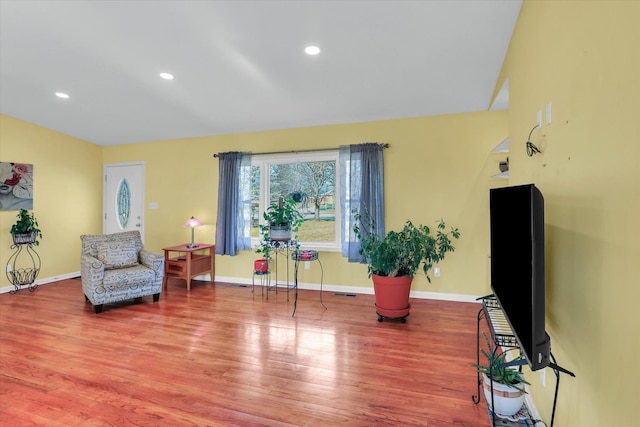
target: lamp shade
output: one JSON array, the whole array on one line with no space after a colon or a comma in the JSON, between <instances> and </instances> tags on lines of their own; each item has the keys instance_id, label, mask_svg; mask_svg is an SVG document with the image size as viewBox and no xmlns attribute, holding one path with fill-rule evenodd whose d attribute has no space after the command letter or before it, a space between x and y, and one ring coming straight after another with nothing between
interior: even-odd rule
<instances>
[{"instance_id":1,"label":"lamp shade","mask_svg":"<svg viewBox=\"0 0 640 427\"><path fill-rule=\"evenodd\" d=\"M197 219L192 216L192 217L185 222L183 226L183 227L187 228L191 228L191 243L187 246L190 248L196 248L200 245L195 244L194 239L194 231L195 227L201 226L204 224L199 220Z\"/></svg>"},{"instance_id":2,"label":"lamp shade","mask_svg":"<svg viewBox=\"0 0 640 427\"><path fill-rule=\"evenodd\" d=\"M201 226L204 224L199 220L197 219L192 216L192 217L185 222L183 226L183 227L187 228L192 227L190 228Z\"/></svg>"}]
</instances>

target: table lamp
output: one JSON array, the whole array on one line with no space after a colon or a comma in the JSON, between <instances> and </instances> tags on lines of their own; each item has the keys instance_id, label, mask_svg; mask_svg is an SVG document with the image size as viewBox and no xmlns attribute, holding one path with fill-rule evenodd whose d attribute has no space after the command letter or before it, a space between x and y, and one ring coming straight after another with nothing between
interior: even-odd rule
<instances>
[{"instance_id":1,"label":"table lamp","mask_svg":"<svg viewBox=\"0 0 640 427\"><path fill-rule=\"evenodd\" d=\"M203 223L197 219L192 216L192 217L185 222L183 226L183 227L187 228L191 227L191 243L186 247L190 248L194 248L198 247L198 245L194 243L194 228L203 225Z\"/></svg>"}]
</instances>

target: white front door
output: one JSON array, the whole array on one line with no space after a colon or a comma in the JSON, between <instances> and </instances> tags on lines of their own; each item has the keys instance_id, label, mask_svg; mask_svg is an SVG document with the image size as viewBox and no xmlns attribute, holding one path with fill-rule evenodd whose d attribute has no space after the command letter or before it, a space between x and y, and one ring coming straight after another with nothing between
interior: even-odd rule
<instances>
[{"instance_id":1,"label":"white front door","mask_svg":"<svg viewBox=\"0 0 640 427\"><path fill-rule=\"evenodd\" d=\"M108 234L125 231L139 230L144 242L144 162L132 163L110 164L104 166L104 173L105 179L104 183L103 222L103 233Z\"/></svg>"}]
</instances>

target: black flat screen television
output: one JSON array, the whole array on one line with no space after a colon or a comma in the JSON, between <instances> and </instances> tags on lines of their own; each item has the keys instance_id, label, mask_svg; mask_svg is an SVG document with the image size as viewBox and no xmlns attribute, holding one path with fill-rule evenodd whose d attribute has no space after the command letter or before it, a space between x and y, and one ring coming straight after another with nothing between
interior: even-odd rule
<instances>
[{"instance_id":1,"label":"black flat screen television","mask_svg":"<svg viewBox=\"0 0 640 427\"><path fill-rule=\"evenodd\" d=\"M534 371L548 366L550 362L550 339L545 330L545 272L544 199L542 193L533 184L490 189L491 289L499 302L530 367Z\"/></svg>"}]
</instances>

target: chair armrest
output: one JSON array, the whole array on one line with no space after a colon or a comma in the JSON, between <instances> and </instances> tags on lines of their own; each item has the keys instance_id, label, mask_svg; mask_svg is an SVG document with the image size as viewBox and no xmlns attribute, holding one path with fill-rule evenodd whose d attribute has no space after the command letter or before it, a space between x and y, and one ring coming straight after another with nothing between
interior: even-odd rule
<instances>
[{"instance_id":1,"label":"chair armrest","mask_svg":"<svg viewBox=\"0 0 640 427\"><path fill-rule=\"evenodd\" d=\"M164 255L154 252L142 248L139 253L139 259L140 263L153 270L157 272L163 272L164 264Z\"/></svg>"},{"instance_id":2,"label":"chair armrest","mask_svg":"<svg viewBox=\"0 0 640 427\"><path fill-rule=\"evenodd\" d=\"M81 255L81 278L83 286L92 287L102 282L104 277L104 265L101 261L94 257L89 255Z\"/></svg>"}]
</instances>

